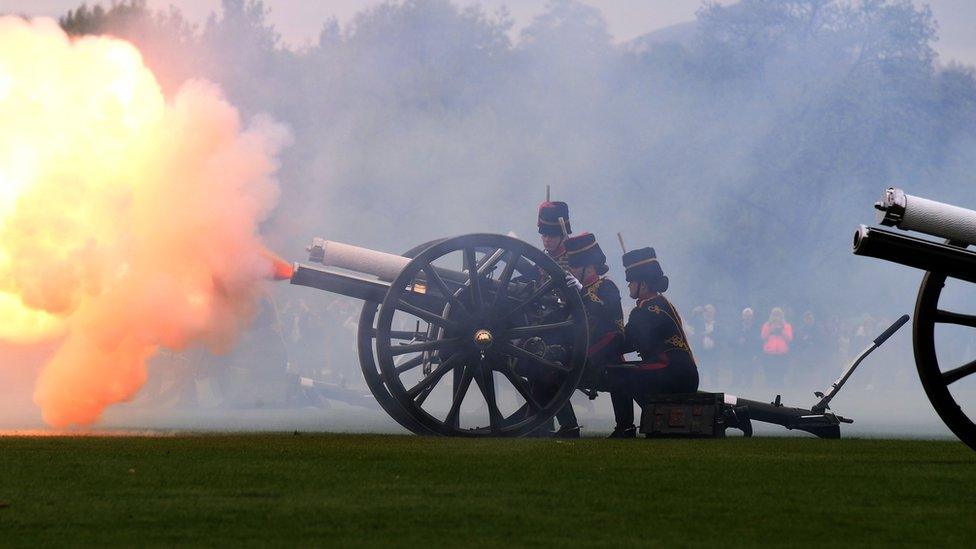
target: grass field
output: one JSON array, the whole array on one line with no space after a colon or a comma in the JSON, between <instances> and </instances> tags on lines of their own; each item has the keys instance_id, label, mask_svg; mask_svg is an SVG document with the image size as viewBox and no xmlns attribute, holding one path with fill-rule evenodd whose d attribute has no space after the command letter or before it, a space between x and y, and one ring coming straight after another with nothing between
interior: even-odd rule
<instances>
[{"instance_id":1,"label":"grass field","mask_svg":"<svg viewBox=\"0 0 976 549\"><path fill-rule=\"evenodd\" d=\"M322 435L317 434L159 437L0 437L0 546L75 545L316 545L477 546L578 544L582 545L749 546L764 544L816 546L891 545L970 546L976 536L976 454L959 443L946 441L822 440L799 438L645 441L462 440L393 436Z\"/></svg>"}]
</instances>

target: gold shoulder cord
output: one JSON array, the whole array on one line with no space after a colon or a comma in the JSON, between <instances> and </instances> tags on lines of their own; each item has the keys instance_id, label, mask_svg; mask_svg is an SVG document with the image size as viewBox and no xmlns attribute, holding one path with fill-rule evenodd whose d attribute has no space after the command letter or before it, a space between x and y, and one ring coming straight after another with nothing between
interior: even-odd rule
<instances>
[{"instance_id":1,"label":"gold shoulder cord","mask_svg":"<svg viewBox=\"0 0 976 549\"><path fill-rule=\"evenodd\" d=\"M605 279L601 278L595 282L588 287L586 291L586 295L593 301L600 304L604 304L603 300L599 298L596 292L602 284Z\"/></svg>"},{"instance_id":2,"label":"gold shoulder cord","mask_svg":"<svg viewBox=\"0 0 976 549\"><path fill-rule=\"evenodd\" d=\"M663 295L660 296L667 305L673 314L669 314L677 329L683 341L680 341L681 345L675 345L680 349L686 351L691 357L693 362L696 362L687 337L683 329L683 326L679 316L676 310L667 298L666 299ZM669 341L677 338L674 335Z\"/></svg>"}]
</instances>

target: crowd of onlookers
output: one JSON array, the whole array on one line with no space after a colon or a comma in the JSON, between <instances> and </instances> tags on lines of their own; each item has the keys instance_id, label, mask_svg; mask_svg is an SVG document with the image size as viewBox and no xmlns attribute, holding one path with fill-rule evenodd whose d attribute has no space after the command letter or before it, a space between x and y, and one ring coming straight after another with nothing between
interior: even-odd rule
<instances>
[{"instance_id":1,"label":"crowd of onlookers","mask_svg":"<svg viewBox=\"0 0 976 549\"><path fill-rule=\"evenodd\" d=\"M835 380L847 365L893 322L892 318L868 314L846 317L832 314L823 321L811 310L798 311L788 307L774 307L758 312L749 306L729 315L720 315L712 303L692 308L684 318L685 329L698 364L704 390L796 387L822 390ZM857 371L857 383L870 388L897 388L906 384L912 375L911 338L903 334L898 338L894 338L876 352L882 364Z\"/></svg>"}]
</instances>

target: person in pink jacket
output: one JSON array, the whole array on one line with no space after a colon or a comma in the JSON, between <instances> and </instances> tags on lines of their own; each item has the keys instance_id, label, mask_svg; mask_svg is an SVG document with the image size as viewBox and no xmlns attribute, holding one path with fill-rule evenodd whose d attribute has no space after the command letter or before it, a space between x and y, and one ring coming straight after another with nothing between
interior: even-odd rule
<instances>
[{"instance_id":1,"label":"person in pink jacket","mask_svg":"<svg viewBox=\"0 0 976 549\"><path fill-rule=\"evenodd\" d=\"M763 342L763 367L766 384L777 388L782 387L788 364L786 359L790 351L790 343L793 339L793 328L786 320L783 310L776 306L771 311L768 321L761 326L761 335Z\"/></svg>"}]
</instances>

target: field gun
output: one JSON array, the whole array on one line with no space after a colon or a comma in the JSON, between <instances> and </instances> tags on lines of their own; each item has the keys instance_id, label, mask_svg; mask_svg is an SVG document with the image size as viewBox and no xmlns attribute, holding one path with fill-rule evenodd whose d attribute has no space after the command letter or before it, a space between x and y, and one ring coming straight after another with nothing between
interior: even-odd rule
<instances>
[{"instance_id":1,"label":"field gun","mask_svg":"<svg viewBox=\"0 0 976 549\"><path fill-rule=\"evenodd\" d=\"M523 241L503 235L473 234L425 243L399 256L315 238L308 248L310 261L320 265L297 264L290 282L364 300L357 337L361 368L369 389L386 412L407 429L419 434L466 436L521 436L536 430L570 399L582 376L586 360L587 326L580 295L564 285L564 272L551 258ZM465 425L460 408L470 393L480 393L485 425ZM559 334L564 352L557 361L528 343L548 334ZM549 390L541 393L529 384L530 373L547 377ZM439 383L448 376L452 383Z\"/></svg>"},{"instance_id":2,"label":"field gun","mask_svg":"<svg viewBox=\"0 0 976 549\"><path fill-rule=\"evenodd\" d=\"M586 368L587 324L581 298L577 290L566 287L564 270L541 250L513 237L491 234L472 234L429 242L397 255L316 238L308 248L310 264L296 264L290 282L362 300L357 339L361 369L368 387L380 406L403 427L422 435L517 437L539 430L580 389L592 398L605 389L604 372ZM863 357L905 322L906 317L890 329L810 408L787 407L777 399L769 403L716 393L685 395L649 395L639 400L644 410L642 433L679 434L680 429L655 430L649 419L666 408L671 418L683 408L701 410L695 403L711 402L715 420L707 434L722 437L726 428L737 428L751 436L753 420L777 424L827 438L840 437L839 425L851 421L829 411L828 403ZM635 367L624 363L606 368Z\"/></svg>"},{"instance_id":3,"label":"field gun","mask_svg":"<svg viewBox=\"0 0 976 549\"><path fill-rule=\"evenodd\" d=\"M976 328L976 315L955 312L940 306L940 299L947 301L943 293L948 278L976 284L976 252L968 249L976 240L976 211L907 194L899 188L888 188L876 204L877 222L883 226L930 235L944 241L938 242L890 230L861 225L854 234L853 254L877 258L926 271L921 281L916 300L913 328L914 356L919 377L926 394L938 414L952 432L971 448L976 449L976 426L960 403L960 381L976 372L976 359L944 371L936 347L936 326L941 324Z\"/></svg>"}]
</instances>

